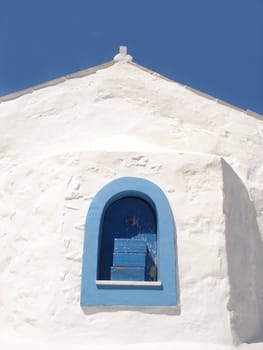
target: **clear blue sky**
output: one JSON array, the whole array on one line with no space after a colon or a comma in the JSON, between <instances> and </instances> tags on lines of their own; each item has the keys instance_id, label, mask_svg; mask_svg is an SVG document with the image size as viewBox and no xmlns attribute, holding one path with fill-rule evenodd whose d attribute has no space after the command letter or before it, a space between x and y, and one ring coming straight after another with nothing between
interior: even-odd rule
<instances>
[{"instance_id":1,"label":"clear blue sky","mask_svg":"<svg viewBox=\"0 0 263 350\"><path fill-rule=\"evenodd\" d=\"M0 0L0 96L19 90L83 69L111 60L118 50L119 45L127 45L129 53L134 57L134 61L179 82L195 88L245 109L250 109L263 114L263 0Z\"/></svg>"}]
</instances>

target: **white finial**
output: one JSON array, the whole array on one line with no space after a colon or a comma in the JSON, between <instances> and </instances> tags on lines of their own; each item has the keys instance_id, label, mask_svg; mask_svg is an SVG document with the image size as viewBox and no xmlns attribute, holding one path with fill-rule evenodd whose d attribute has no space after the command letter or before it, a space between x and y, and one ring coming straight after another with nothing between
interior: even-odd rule
<instances>
[{"instance_id":1,"label":"white finial","mask_svg":"<svg viewBox=\"0 0 263 350\"><path fill-rule=\"evenodd\" d=\"M119 53L118 54L114 56L114 61L123 62L131 62L132 60L132 56L127 54L127 47L125 46L120 46L119 51Z\"/></svg>"},{"instance_id":2,"label":"white finial","mask_svg":"<svg viewBox=\"0 0 263 350\"><path fill-rule=\"evenodd\" d=\"M125 46L120 46L119 51L119 53L123 55L127 55L127 47Z\"/></svg>"}]
</instances>

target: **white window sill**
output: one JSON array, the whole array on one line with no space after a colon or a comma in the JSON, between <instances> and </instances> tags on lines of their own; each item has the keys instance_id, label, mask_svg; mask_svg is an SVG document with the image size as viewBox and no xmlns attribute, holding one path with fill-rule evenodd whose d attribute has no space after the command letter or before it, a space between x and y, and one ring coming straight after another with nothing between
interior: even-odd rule
<instances>
[{"instance_id":1,"label":"white window sill","mask_svg":"<svg viewBox=\"0 0 263 350\"><path fill-rule=\"evenodd\" d=\"M161 287L162 285L160 281L153 281L155 282L149 281L121 281L103 280L96 280L96 285L99 286L132 286L151 287Z\"/></svg>"}]
</instances>

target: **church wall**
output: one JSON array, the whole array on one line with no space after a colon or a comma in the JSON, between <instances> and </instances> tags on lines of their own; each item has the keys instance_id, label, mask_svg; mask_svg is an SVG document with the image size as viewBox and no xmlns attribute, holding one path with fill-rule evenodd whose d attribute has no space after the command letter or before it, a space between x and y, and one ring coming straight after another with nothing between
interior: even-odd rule
<instances>
[{"instance_id":1,"label":"church wall","mask_svg":"<svg viewBox=\"0 0 263 350\"><path fill-rule=\"evenodd\" d=\"M130 64L116 64L91 75L65 81L0 104L0 124L3 131L0 140L0 234L1 238L0 273L0 328L13 327L23 332L84 336L85 341L103 341L105 336L109 342L141 342L185 340L227 343L252 340L260 331L260 317L251 315L257 309L263 314L263 283L259 267L262 263L263 211L262 192L263 157L262 153L263 127L262 121L196 94L180 85L143 71ZM81 309L79 302L84 223L91 200L101 187L119 176L134 176L146 178L159 185L167 196L173 212L177 235L176 239L178 305L174 308L104 308ZM235 277L238 261L244 249L248 265L245 271L243 284ZM247 221L240 225L227 213L230 207L235 218L247 213ZM237 286L240 282L243 289L241 299ZM235 202L228 194L233 192L236 197ZM220 160L222 156L229 165Z\"/></svg>"},{"instance_id":2,"label":"church wall","mask_svg":"<svg viewBox=\"0 0 263 350\"><path fill-rule=\"evenodd\" d=\"M212 156L201 156L175 153L93 152L60 154L36 160L18 167L5 178L1 185L2 201L7 204L1 211L1 229L4 246L1 259L2 263L1 282L5 287L1 297L1 326L14 326L20 329L40 330L49 333L66 331L75 334L85 334L87 341L98 341L106 336L109 341L116 342L169 341L190 339L201 341L231 343L232 336L229 324L230 320L227 308L230 292L227 270L225 244L225 219L223 213L223 183L220 158ZM137 176L149 179L162 188L168 199L173 212L176 227L177 278L178 305L173 308L166 307L144 308L115 307L81 308L79 303L80 293L81 266L85 218L92 199L100 188L113 179L123 176Z\"/></svg>"},{"instance_id":3,"label":"church wall","mask_svg":"<svg viewBox=\"0 0 263 350\"><path fill-rule=\"evenodd\" d=\"M263 239L263 195L261 187L263 157L262 153L263 141L263 121L243 112L197 94L175 82L165 80L155 74L150 74L129 63L117 63L90 75L69 79L24 95L16 99L0 103L0 121L2 131L0 145L0 165L3 173L16 165L55 153L76 150L106 150L157 151L177 150L177 151L214 154L223 157L233 168L245 184L255 204L259 229Z\"/></svg>"}]
</instances>

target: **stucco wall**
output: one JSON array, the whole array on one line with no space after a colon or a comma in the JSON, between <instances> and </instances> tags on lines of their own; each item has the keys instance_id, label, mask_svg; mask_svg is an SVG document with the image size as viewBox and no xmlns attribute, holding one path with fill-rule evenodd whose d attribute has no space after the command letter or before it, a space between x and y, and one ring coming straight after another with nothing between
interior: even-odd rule
<instances>
[{"instance_id":1,"label":"stucco wall","mask_svg":"<svg viewBox=\"0 0 263 350\"><path fill-rule=\"evenodd\" d=\"M5 250L2 254L3 264L2 283L5 287L2 297L2 310L1 315L3 323L22 327L26 324L55 331L66 329L77 332L84 332L91 338L104 336L113 341L159 341L190 338L199 340L216 341L230 341L230 332L226 305L229 293L224 245L224 224L221 162L219 158L173 153L122 153L89 152L85 153L69 153L41 159L18 167L7 176L2 186L3 203L7 203L4 233ZM101 187L114 178L127 175L145 177L157 183L166 193L174 214L177 232L178 268L178 288L179 304L176 309L158 308L152 311L141 308L135 311L119 308L117 312L105 312L105 308L82 310L79 305L80 277L85 217L92 198ZM202 261L205 255L207 262ZM215 325L220 321L220 327Z\"/></svg>"},{"instance_id":2,"label":"stucco wall","mask_svg":"<svg viewBox=\"0 0 263 350\"><path fill-rule=\"evenodd\" d=\"M137 342L186 340L224 343L255 338L260 330L260 317L251 313L262 306L262 281L257 269L244 285L250 288L248 294L236 294L239 279L233 278L236 266L234 245L246 250L246 262L253 269L261 260L263 204L260 183L262 176L262 145L263 125L262 121L194 93L177 84L148 73L130 64L116 64L94 74L66 81L0 104L0 123L3 131L0 142L0 165L2 170L0 178L0 233L1 237L0 280L0 317L1 327L13 327L31 332L43 331L82 334L90 341L104 340L103 335L110 342ZM85 218L90 202L97 191L110 180L120 176L132 176L145 177L160 186L167 196L173 211L177 232L178 276L179 306L174 310L100 310L95 309L83 312L79 305L81 259ZM249 210L245 228L239 232L238 219L234 220L234 227L226 209L238 206L235 211L237 218ZM238 177L227 186L228 173L220 157L224 157ZM245 201L231 199L228 194L233 186L235 194L244 187L246 193ZM244 314L248 316L243 323L235 320ZM244 241L250 242L250 235L257 244L247 245ZM247 327L246 333L241 335L243 327ZM239 305L244 299L244 308ZM245 301L253 295L252 301ZM249 231L249 237L244 234Z\"/></svg>"},{"instance_id":3,"label":"stucco wall","mask_svg":"<svg viewBox=\"0 0 263 350\"><path fill-rule=\"evenodd\" d=\"M263 238L263 197L260 181L263 171L262 165L263 121L236 109L224 105L193 92L174 82L163 79L158 76L145 71L130 63L116 63L111 66L89 75L70 79L35 91L12 100L0 103L1 138L0 143L0 164L3 172L16 165L32 159L54 153L75 150L116 150L124 149L133 150L177 150L213 154L224 157L245 183L255 203L259 228Z\"/></svg>"}]
</instances>

